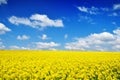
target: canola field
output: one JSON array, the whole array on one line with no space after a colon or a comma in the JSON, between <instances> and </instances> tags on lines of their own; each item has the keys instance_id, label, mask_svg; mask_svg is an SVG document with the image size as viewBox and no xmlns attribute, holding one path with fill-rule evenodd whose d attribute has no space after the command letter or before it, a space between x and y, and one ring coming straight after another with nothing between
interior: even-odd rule
<instances>
[{"instance_id":1,"label":"canola field","mask_svg":"<svg viewBox=\"0 0 120 80\"><path fill-rule=\"evenodd\" d=\"M88 52L70 51L30 51L10 50L12 51L2 50L4 51L0 51L0 80L120 80L120 52Z\"/></svg>"}]
</instances>

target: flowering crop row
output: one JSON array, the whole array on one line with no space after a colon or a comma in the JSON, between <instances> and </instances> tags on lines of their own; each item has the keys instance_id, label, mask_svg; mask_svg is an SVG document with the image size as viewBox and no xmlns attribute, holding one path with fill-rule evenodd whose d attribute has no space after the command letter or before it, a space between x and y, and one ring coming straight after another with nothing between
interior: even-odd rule
<instances>
[{"instance_id":1,"label":"flowering crop row","mask_svg":"<svg viewBox=\"0 0 120 80\"><path fill-rule=\"evenodd\" d=\"M120 80L120 53L118 52L87 52L69 51L0 51L0 80Z\"/></svg>"}]
</instances>

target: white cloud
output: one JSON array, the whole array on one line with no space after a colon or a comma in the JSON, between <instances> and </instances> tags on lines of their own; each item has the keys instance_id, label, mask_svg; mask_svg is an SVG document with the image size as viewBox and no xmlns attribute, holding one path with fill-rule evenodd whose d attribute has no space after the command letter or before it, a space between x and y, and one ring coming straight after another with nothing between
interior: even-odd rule
<instances>
[{"instance_id":1,"label":"white cloud","mask_svg":"<svg viewBox=\"0 0 120 80\"><path fill-rule=\"evenodd\" d=\"M119 13L113 11L116 10L120 9L120 4L115 4L113 7L113 9L105 7L102 7L98 8L93 6L91 7L79 6L77 7L80 12L82 12L93 15L97 15L100 14L98 15L102 14L101 15L114 16L119 16Z\"/></svg>"},{"instance_id":2,"label":"white cloud","mask_svg":"<svg viewBox=\"0 0 120 80\"><path fill-rule=\"evenodd\" d=\"M15 45L11 45L13 46L9 46L9 49L14 50L29 50L30 48L17 46Z\"/></svg>"},{"instance_id":3,"label":"white cloud","mask_svg":"<svg viewBox=\"0 0 120 80\"><path fill-rule=\"evenodd\" d=\"M54 48L49 48L49 50L56 51L58 49Z\"/></svg>"},{"instance_id":4,"label":"white cloud","mask_svg":"<svg viewBox=\"0 0 120 80\"><path fill-rule=\"evenodd\" d=\"M5 34L7 32L11 31L11 29L7 28L4 24L0 23L0 34Z\"/></svg>"},{"instance_id":5,"label":"white cloud","mask_svg":"<svg viewBox=\"0 0 120 80\"><path fill-rule=\"evenodd\" d=\"M99 9L93 6L91 8L83 7L85 6L82 7L78 6L80 7L76 7L82 12L83 12L96 15L97 14Z\"/></svg>"},{"instance_id":6,"label":"white cloud","mask_svg":"<svg viewBox=\"0 0 120 80\"><path fill-rule=\"evenodd\" d=\"M60 46L60 44L53 42L35 42L35 49L56 49L54 48Z\"/></svg>"},{"instance_id":7,"label":"white cloud","mask_svg":"<svg viewBox=\"0 0 120 80\"><path fill-rule=\"evenodd\" d=\"M78 8L81 12L85 12L88 13L88 8L87 8L83 6L84 7L78 7Z\"/></svg>"},{"instance_id":8,"label":"white cloud","mask_svg":"<svg viewBox=\"0 0 120 80\"><path fill-rule=\"evenodd\" d=\"M120 28L117 29L113 31L115 34L120 36Z\"/></svg>"},{"instance_id":9,"label":"white cloud","mask_svg":"<svg viewBox=\"0 0 120 80\"><path fill-rule=\"evenodd\" d=\"M20 46L14 45L8 46L8 49L15 50L58 50L56 48L60 46L60 44L59 43L51 42L32 42L34 43L24 46Z\"/></svg>"},{"instance_id":10,"label":"white cloud","mask_svg":"<svg viewBox=\"0 0 120 80\"><path fill-rule=\"evenodd\" d=\"M14 16L13 16L9 18L9 21L13 24L17 25L22 24L29 26L33 26L32 25L31 21L27 18L23 18L22 16L22 18Z\"/></svg>"},{"instance_id":11,"label":"white cloud","mask_svg":"<svg viewBox=\"0 0 120 80\"><path fill-rule=\"evenodd\" d=\"M15 45L11 46L8 47L11 49L20 49L20 47Z\"/></svg>"},{"instance_id":12,"label":"white cloud","mask_svg":"<svg viewBox=\"0 0 120 80\"><path fill-rule=\"evenodd\" d=\"M3 4L7 4L7 0L0 0L0 5Z\"/></svg>"},{"instance_id":13,"label":"white cloud","mask_svg":"<svg viewBox=\"0 0 120 80\"><path fill-rule=\"evenodd\" d=\"M0 38L0 49L5 49L5 46L1 40Z\"/></svg>"},{"instance_id":14,"label":"white cloud","mask_svg":"<svg viewBox=\"0 0 120 80\"><path fill-rule=\"evenodd\" d=\"M114 10L116 10L120 9L120 4L114 4L113 7Z\"/></svg>"},{"instance_id":15,"label":"white cloud","mask_svg":"<svg viewBox=\"0 0 120 80\"><path fill-rule=\"evenodd\" d=\"M23 36L18 35L17 38L19 40L28 40L30 37L26 35L21 35Z\"/></svg>"},{"instance_id":16,"label":"white cloud","mask_svg":"<svg viewBox=\"0 0 120 80\"><path fill-rule=\"evenodd\" d=\"M43 34L40 38L40 39L45 40L49 39L47 35L45 34Z\"/></svg>"},{"instance_id":17,"label":"white cloud","mask_svg":"<svg viewBox=\"0 0 120 80\"><path fill-rule=\"evenodd\" d=\"M63 25L62 20L56 19L58 20L53 20L49 18L48 17L47 15L35 14L31 16L30 19L35 21L33 22L38 24L35 24L43 27L50 26L59 27L63 27Z\"/></svg>"},{"instance_id":18,"label":"white cloud","mask_svg":"<svg viewBox=\"0 0 120 80\"><path fill-rule=\"evenodd\" d=\"M59 19L53 20L49 18L48 17L47 15L35 14L34 14L28 18L21 17L11 16L8 20L13 24L18 25L22 24L23 25L29 26L33 28L36 28L43 29L47 27L63 27L64 26L62 20Z\"/></svg>"},{"instance_id":19,"label":"white cloud","mask_svg":"<svg viewBox=\"0 0 120 80\"><path fill-rule=\"evenodd\" d=\"M107 32L103 32L98 34L95 33L90 35L89 38L90 38L101 40L105 40L103 41L108 40L113 40L114 38L113 34Z\"/></svg>"},{"instance_id":20,"label":"white cloud","mask_svg":"<svg viewBox=\"0 0 120 80\"><path fill-rule=\"evenodd\" d=\"M64 37L64 39L67 39L68 38L68 34L65 34Z\"/></svg>"},{"instance_id":21,"label":"white cloud","mask_svg":"<svg viewBox=\"0 0 120 80\"><path fill-rule=\"evenodd\" d=\"M90 51L88 50L95 51L93 50L98 51L120 51L120 29L117 29L113 31L113 34L112 34L108 32L104 32L97 34L95 33L83 38L78 38L74 40L76 41L70 42L65 44L65 48L67 49L74 50L85 50Z\"/></svg>"}]
</instances>

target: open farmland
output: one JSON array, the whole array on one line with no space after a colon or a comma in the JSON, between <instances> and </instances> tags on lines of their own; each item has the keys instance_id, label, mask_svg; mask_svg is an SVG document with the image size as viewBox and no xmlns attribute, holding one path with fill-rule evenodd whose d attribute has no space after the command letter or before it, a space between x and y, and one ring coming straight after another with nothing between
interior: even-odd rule
<instances>
[{"instance_id":1,"label":"open farmland","mask_svg":"<svg viewBox=\"0 0 120 80\"><path fill-rule=\"evenodd\" d=\"M0 80L120 80L120 52L87 52L69 51L18 51L11 50L11 51L4 50L6 51L0 51Z\"/></svg>"}]
</instances>

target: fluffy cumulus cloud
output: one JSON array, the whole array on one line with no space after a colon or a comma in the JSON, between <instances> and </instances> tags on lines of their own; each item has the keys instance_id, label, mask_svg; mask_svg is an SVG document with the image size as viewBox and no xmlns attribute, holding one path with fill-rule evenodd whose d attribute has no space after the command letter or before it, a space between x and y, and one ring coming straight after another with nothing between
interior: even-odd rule
<instances>
[{"instance_id":1,"label":"fluffy cumulus cloud","mask_svg":"<svg viewBox=\"0 0 120 80\"><path fill-rule=\"evenodd\" d=\"M40 38L40 39L45 40L49 39L47 35L45 34L43 34Z\"/></svg>"},{"instance_id":2,"label":"fluffy cumulus cloud","mask_svg":"<svg viewBox=\"0 0 120 80\"><path fill-rule=\"evenodd\" d=\"M34 49L44 49L51 50L55 50L56 46L57 47L61 45L59 43L51 42L36 42L34 43L35 47Z\"/></svg>"},{"instance_id":3,"label":"fluffy cumulus cloud","mask_svg":"<svg viewBox=\"0 0 120 80\"><path fill-rule=\"evenodd\" d=\"M30 37L26 35L20 35L22 36L18 35L17 38L19 40L28 40Z\"/></svg>"},{"instance_id":4,"label":"fluffy cumulus cloud","mask_svg":"<svg viewBox=\"0 0 120 80\"><path fill-rule=\"evenodd\" d=\"M12 30L10 29L4 25L5 24L0 23L0 34L6 34L4 33L8 32Z\"/></svg>"},{"instance_id":5,"label":"fluffy cumulus cloud","mask_svg":"<svg viewBox=\"0 0 120 80\"><path fill-rule=\"evenodd\" d=\"M0 5L3 4L7 4L7 0L0 0Z\"/></svg>"},{"instance_id":6,"label":"fluffy cumulus cloud","mask_svg":"<svg viewBox=\"0 0 120 80\"><path fill-rule=\"evenodd\" d=\"M32 15L28 18L21 17L11 16L8 20L13 24L18 25L22 24L23 25L29 26L33 28L36 28L43 29L47 27L63 27L64 26L62 20L58 19L54 20L50 19L47 15L38 14L34 14Z\"/></svg>"},{"instance_id":7,"label":"fluffy cumulus cloud","mask_svg":"<svg viewBox=\"0 0 120 80\"><path fill-rule=\"evenodd\" d=\"M120 51L120 29L117 29L112 32L114 33L104 32L97 34L95 33L83 38L76 38L75 41L71 42L65 44L65 48L71 50L80 50L95 51Z\"/></svg>"},{"instance_id":8,"label":"fluffy cumulus cloud","mask_svg":"<svg viewBox=\"0 0 120 80\"><path fill-rule=\"evenodd\" d=\"M36 20L33 22L36 23L36 25L42 26L42 27L45 27L45 26L63 27L63 23L62 23L62 20L57 19L57 20L53 20L49 18L49 19L47 15L40 15L40 14L35 14L30 17L31 20ZM37 23L38 23L38 24Z\"/></svg>"},{"instance_id":9,"label":"fluffy cumulus cloud","mask_svg":"<svg viewBox=\"0 0 120 80\"><path fill-rule=\"evenodd\" d=\"M1 39L0 40L0 49L5 49L5 45L3 43Z\"/></svg>"}]
</instances>

